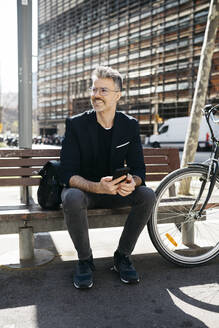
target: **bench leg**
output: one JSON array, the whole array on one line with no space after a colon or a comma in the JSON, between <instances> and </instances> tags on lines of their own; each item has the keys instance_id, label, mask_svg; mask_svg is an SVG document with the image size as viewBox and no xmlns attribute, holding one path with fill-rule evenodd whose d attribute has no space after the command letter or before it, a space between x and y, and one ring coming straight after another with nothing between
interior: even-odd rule
<instances>
[{"instance_id":1,"label":"bench leg","mask_svg":"<svg viewBox=\"0 0 219 328\"><path fill-rule=\"evenodd\" d=\"M20 261L30 260L34 258L34 241L33 228L31 227L22 227L20 228L19 229L19 247Z\"/></svg>"},{"instance_id":2,"label":"bench leg","mask_svg":"<svg viewBox=\"0 0 219 328\"><path fill-rule=\"evenodd\" d=\"M182 243L185 245L190 246L194 245L194 222L186 222L188 223L183 223L181 228L182 230Z\"/></svg>"},{"instance_id":3,"label":"bench leg","mask_svg":"<svg viewBox=\"0 0 219 328\"><path fill-rule=\"evenodd\" d=\"M35 249L34 246L34 236L33 227L29 226L19 227L19 251L20 263L16 265L11 266L11 267L18 268L33 268L38 266L43 265L49 262L54 259L54 255L52 252L45 249Z\"/></svg>"},{"instance_id":4,"label":"bench leg","mask_svg":"<svg viewBox=\"0 0 219 328\"><path fill-rule=\"evenodd\" d=\"M32 192L31 188L30 188L27 186L21 186L20 189L20 199L21 203L28 204L29 202L29 198L32 194Z\"/></svg>"}]
</instances>

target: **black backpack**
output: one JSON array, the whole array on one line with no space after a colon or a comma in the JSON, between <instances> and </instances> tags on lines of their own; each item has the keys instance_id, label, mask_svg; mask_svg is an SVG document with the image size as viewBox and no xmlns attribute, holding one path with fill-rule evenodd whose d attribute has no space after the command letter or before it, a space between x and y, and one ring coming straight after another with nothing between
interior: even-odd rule
<instances>
[{"instance_id":1,"label":"black backpack","mask_svg":"<svg viewBox=\"0 0 219 328\"><path fill-rule=\"evenodd\" d=\"M60 161L59 161L52 160L47 162L39 172L39 173L42 177L38 188L37 195L39 205L44 209L55 210L59 209L61 202L61 192L63 187L61 184L59 179Z\"/></svg>"}]
</instances>

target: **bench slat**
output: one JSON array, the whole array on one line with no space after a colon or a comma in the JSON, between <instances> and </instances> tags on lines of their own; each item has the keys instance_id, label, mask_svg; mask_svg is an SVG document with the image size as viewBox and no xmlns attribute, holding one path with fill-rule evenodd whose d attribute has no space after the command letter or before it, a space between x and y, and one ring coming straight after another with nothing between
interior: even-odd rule
<instances>
[{"instance_id":1,"label":"bench slat","mask_svg":"<svg viewBox=\"0 0 219 328\"><path fill-rule=\"evenodd\" d=\"M41 178L1 178L0 181L0 186L4 187L7 186L35 186L39 185L40 179Z\"/></svg>"},{"instance_id":2,"label":"bench slat","mask_svg":"<svg viewBox=\"0 0 219 328\"><path fill-rule=\"evenodd\" d=\"M38 175L39 167L32 167L30 168L15 168L1 169L0 167L0 177L15 176L34 176Z\"/></svg>"},{"instance_id":3,"label":"bench slat","mask_svg":"<svg viewBox=\"0 0 219 328\"><path fill-rule=\"evenodd\" d=\"M169 165L169 163L167 159L168 158L162 157L158 157L159 156L155 157L144 157L144 161L146 165L149 164L164 164Z\"/></svg>"},{"instance_id":4,"label":"bench slat","mask_svg":"<svg viewBox=\"0 0 219 328\"><path fill-rule=\"evenodd\" d=\"M167 165L161 165L151 166L147 165L146 168L146 176L149 173L160 173L163 172L161 173L165 172L167 173L171 172L171 170L169 166Z\"/></svg>"},{"instance_id":5,"label":"bench slat","mask_svg":"<svg viewBox=\"0 0 219 328\"><path fill-rule=\"evenodd\" d=\"M56 149L58 148L54 149L0 149L0 157L5 157L3 158L12 157L54 157L59 157L60 155L60 149Z\"/></svg>"},{"instance_id":6,"label":"bench slat","mask_svg":"<svg viewBox=\"0 0 219 328\"><path fill-rule=\"evenodd\" d=\"M156 174L146 175L146 184L147 182L148 181L161 181L164 177L168 175L168 173L164 174Z\"/></svg>"},{"instance_id":7,"label":"bench slat","mask_svg":"<svg viewBox=\"0 0 219 328\"><path fill-rule=\"evenodd\" d=\"M0 159L0 167L14 167L31 166L36 166L38 165L43 166L47 161L52 160L59 160L59 157L53 157L49 158L21 158L17 159L19 158L12 159L14 158L6 159Z\"/></svg>"},{"instance_id":8,"label":"bench slat","mask_svg":"<svg viewBox=\"0 0 219 328\"><path fill-rule=\"evenodd\" d=\"M143 153L144 155L153 156L160 155L158 156L163 155L168 156L170 154L174 153L179 150L178 149L172 148L143 148Z\"/></svg>"}]
</instances>

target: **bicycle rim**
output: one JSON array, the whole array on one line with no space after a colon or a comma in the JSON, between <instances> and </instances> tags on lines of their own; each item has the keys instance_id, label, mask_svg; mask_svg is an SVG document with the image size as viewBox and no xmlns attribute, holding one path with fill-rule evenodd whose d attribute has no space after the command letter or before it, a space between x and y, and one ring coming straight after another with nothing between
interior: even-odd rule
<instances>
[{"instance_id":1,"label":"bicycle rim","mask_svg":"<svg viewBox=\"0 0 219 328\"><path fill-rule=\"evenodd\" d=\"M211 197L204 211L200 217L197 215L200 208L203 203L208 191L209 185L208 181L204 188L203 193L194 210L193 205L198 195L203 180L206 180L207 172L207 168L189 167L190 168L180 169L172 173L162 181L156 192L157 196L157 201L150 221L148 225L149 233L152 241L158 252L168 260L176 264L183 266L192 266L205 263L214 258L219 252L219 183L218 178Z\"/></svg>"}]
</instances>

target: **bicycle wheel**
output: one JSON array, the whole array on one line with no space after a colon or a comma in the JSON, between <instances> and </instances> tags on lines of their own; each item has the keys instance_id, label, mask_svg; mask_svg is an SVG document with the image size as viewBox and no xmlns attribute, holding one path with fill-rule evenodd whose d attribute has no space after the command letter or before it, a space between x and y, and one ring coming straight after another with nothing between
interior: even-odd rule
<instances>
[{"instance_id":1,"label":"bicycle wheel","mask_svg":"<svg viewBox=\"0 0 219 328\"><path fill-rule=\"evenodd\" d=\"M183 266L192 266L205 263L214 258L219 252L219 180L218 178L212 194L205 209L200 217L198 217L198 212L202 205L207 194L210 183L206 180L207 174L207 168L197 166L180 169L173 172L164 179L156 190L157 200L151 219L148 224L149 234L154 245L160 254L168 260L176 264ZM204 190L194 209L194 203L198 196L201 186Z\"/></svg>"}]
</instances>

